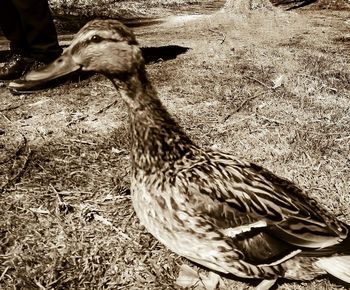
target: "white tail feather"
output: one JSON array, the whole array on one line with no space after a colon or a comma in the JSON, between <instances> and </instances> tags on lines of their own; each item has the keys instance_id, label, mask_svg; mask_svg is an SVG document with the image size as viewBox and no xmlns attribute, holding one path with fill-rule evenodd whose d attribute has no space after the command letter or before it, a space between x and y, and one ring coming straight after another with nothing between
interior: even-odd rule
<instances>
[{"instance_id":1,"label":"white tail feather","mask_svg":"<svg viewBox=\"0 0 350 290\"><path fill-rule=\"evenodd\" d=\"M314 264L318 267L324 270L330 274L344 281L345 282L350 283L350 256L335 256L333 257L329 257L321 258Z\"/></svg>"}]
</instances>

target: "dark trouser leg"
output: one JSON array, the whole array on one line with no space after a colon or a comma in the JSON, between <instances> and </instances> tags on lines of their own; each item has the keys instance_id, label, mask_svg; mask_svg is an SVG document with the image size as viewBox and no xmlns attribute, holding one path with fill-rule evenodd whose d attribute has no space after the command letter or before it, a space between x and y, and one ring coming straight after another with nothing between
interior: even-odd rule
<instances>
[{"instance_id":1,"label":"dark trouser leg","mask_svg":"<svg viewBox=\"0 0 350 290\"><path fill-rule=\"evenodd\" d=\"M28 47L24 33L21 23L21 18L11 0L0 0L0 25L1 29L6 37L10 42L11 51L14 53L18 53L24 55L28 54Z\"/></svg>"},{"instance_id":2,"label":"dark trouser leg","mask_svg":"<svg viewBox=\"0 0 350 290\"><path fill-rule=\"evenodd\" d=\"M57 34L49 6L47 0L11 0L14 6L17 10L21 20L21 24L29 50L29 56L38 60L46 62L50 62L61 54L62 51L58 44Z\"/></svg>"}]
</instances>

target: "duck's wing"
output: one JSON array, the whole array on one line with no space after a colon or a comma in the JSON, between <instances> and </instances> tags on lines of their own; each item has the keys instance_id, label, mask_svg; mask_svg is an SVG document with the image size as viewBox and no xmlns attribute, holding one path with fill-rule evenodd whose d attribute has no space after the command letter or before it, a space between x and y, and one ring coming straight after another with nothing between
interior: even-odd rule
<instances>
[{"instance_id":1,"label":"duck's wing","mask_svg":"<svg viewBox=\"0 0 350 290\"><path fill-rule=\"evenodd\" d=\"M241 162L228 155L212 152L189 170L191 177L188 185L189 191L199 192L198 199L193 195L194 203L198 205L197 212L207 212L208 218L217 225L225 227L224 232L236 239L250 235L259 238L251 241L268 244L274 240L281 240L292 249L300 248L309 249L316 249L330 247L338 244L348 236L348 226L336 220L333 216L317 205L316 201L310 198L298 187L288 180L278 177L267 170L255 164ZM200 202L201 197L204 203Z\"/></svg>"}]
</instances>

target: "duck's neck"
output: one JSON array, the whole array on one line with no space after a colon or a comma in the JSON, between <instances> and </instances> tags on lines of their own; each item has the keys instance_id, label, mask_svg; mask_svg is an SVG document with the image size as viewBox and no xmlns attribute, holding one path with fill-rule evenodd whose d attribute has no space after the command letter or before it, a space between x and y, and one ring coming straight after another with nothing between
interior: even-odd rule
<instances>
[{"instance_id":1,"label":"duck's neck","mask_svg":"<svg viewBox=\"0 0 350 290\"><path fill-rule=\"evenodd\" d=\"M179 159L193 149L194 145L190 139L171 116L162 104L158 97L156 92L149 80L143 67L132 75L126 76L121 85L117 80L112 78L113 83L118 87L122 97L128 106L131 138L131 156L133 168L143 169L147 172L154 172L162 168L171 166L173 162Z\"/></svg>"}]
</instances>

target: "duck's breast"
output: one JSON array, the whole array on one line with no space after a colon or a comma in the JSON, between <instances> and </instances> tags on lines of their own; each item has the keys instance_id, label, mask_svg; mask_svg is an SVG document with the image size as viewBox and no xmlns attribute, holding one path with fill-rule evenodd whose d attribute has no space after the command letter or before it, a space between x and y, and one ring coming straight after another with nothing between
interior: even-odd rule
<instances>
[{"instance_id":1,"label":"duck's breast","mask_svg":"<svg viewBox=\"0 0 350 290\"><path fill-rule=\"evenodd\" d=\"M179 187L173 185L158 176L154 175L144 179L142 178L133 179L131 184L132 200L135 211L141 223L154 237L171 250L176 253L211 269L222 272L227 273L226 265L228 258L235 260L239 257L232 249L223 236L221 232L214 228L211 224L207 223L206 219L197 214L186 193L180 191Z\"/></svg>"}]
</instances>

